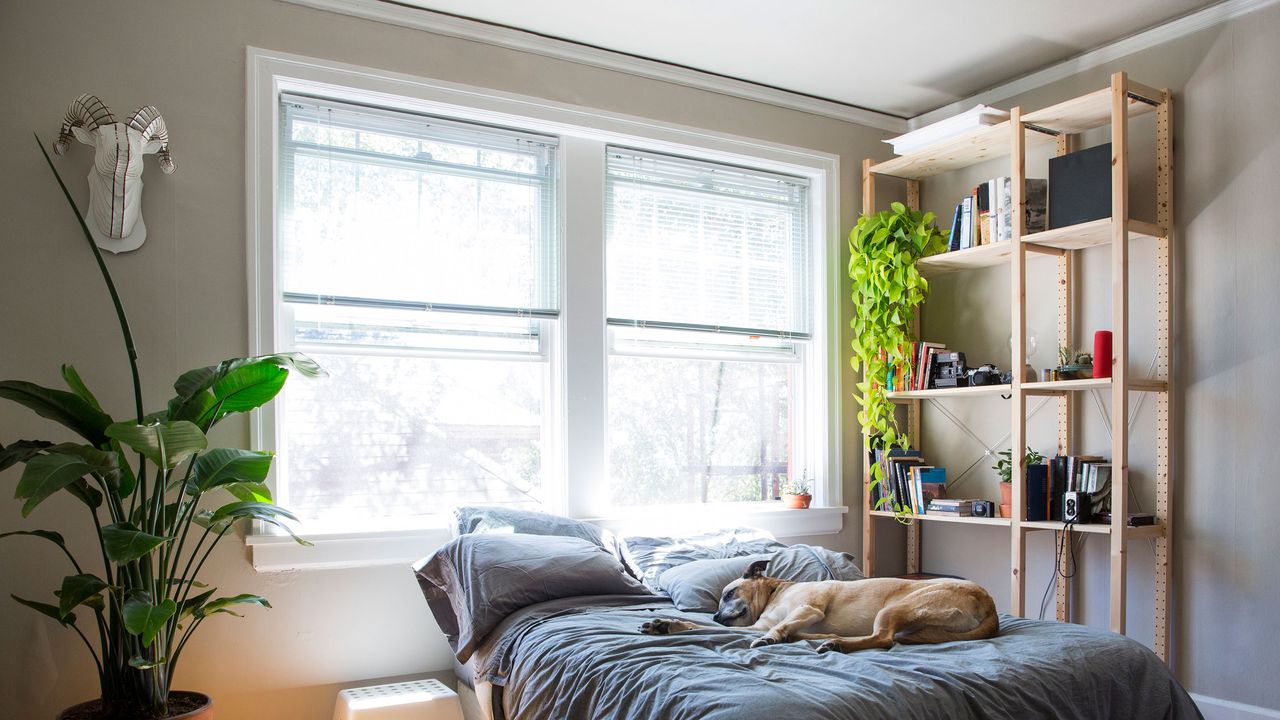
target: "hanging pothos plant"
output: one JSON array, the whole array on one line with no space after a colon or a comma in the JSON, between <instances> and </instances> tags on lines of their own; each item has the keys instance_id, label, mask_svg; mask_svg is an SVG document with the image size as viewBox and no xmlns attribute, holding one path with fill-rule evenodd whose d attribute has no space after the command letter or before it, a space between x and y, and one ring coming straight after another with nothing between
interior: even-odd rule
<instances>
[{"instance_id":1,"label":"hanging pothos plant","mask_svg":"<svg viewBox=\"0 0 1280 720\"><path fill-rule=\"evenodd\" d=\"M904 367L909 360L910 334L916 311L928 292L928 282L915 267L917 259L946 251L948 233L933 226L934 213L919 213L895 201L889 211L861 215L849 236L850 258L849 273L852 283L853 319L852 366L864 372L857 397L861 408L858 415L867 451L880 450L886 453L895 446L908 450L911 440L898 428L893 404L887 396L886 381L890 368ZM883 469L879 463L871 463L870 489L883 481ZM896 503L892 508L901 518L907 508ZM882 499L877 509L887 501Z\"/></svg>"}]
</instances>

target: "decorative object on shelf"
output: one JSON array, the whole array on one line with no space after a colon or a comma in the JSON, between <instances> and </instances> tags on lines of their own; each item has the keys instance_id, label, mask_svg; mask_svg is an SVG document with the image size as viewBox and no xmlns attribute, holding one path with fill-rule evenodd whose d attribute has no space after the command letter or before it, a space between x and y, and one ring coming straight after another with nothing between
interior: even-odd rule
<instances>
[{"instance_id":1,"label":"decorative object on shelf","mask_svg":"<svg viewBox=\"0 0 1280 720\"><path fill-rule=\"evenodd\" d=\"M1112 361L1113 357L1112 346L1112 332L1107 330L1099 330L1094 333L1094 346L1092 370L1092 378L1108 378L1112 376Z\"/></svg>"},{"instance_id":2,"label":"decorative object on shelf","mask_svg":"<svg viewBox=\"0 0 1280 720\"><path fill-rule=\"evenodd\" d=\"M1059 350L1059 365L1056 369L1058 380L1088 379L1092 377L1093 367L1093 355L1083 351L1073 351L1070 347L1061 346Z\"/></svg>"},{"instance_id":3,"label":"decorative object on shelf","mask_svg":"<svg viewBox=\"0 0 1280 720\"><path fill-rule=\"evenodd\" d=\"M954 351L936 353L931 386L937 388L944 388L967 387L969 382L966 366L966 359L963 352Z\"/></svg>"},{"instance_id":4,"label":"decorative object on shelf","mask_svg":"<svg viewBox=\"0 0 1280 720\"><path fill-rule=\"evenodd\" d=\"M1043 463L1043 457L1036 463L1028 462L1025 469L1025 493L1027 510L1026 521L1046 521L1050 519L1050 511L1051 497L1049 477L1049 466Z\"/></svg>"},{"instance_id":5,"label":"decorative object on shelf","mask_svg":"<svg viewBox=\"0 0 1280 720\"><path fill-rule=\"evenodd\" d=\"M19 381L0 381L0 395L62 425L83 438L79 443L20 439L0 449L0 470L23 464L16 492L24 518L60 489L88 507L102 558L101 570L79 562L61 534L46 530L15 530L0 537L34 537L56 545L74 569L48 603L13 596L16 601L77 632L89 650L99 677L101 698L76 709L75 718L131 718L144 719L210 717L208 698L169 691L173 674L191 635L210 617L250 605L270 607L266 598L249 594L218 596L197 579L214 546L238 523L255 519L284 529L294 515L274 504L265 482L273 454L236 448L208 448L207 432L227 416L256 410L274 398L292 370L313 377L324 373L314 362L299 353L235 359L182 374L174 384L176 394L162 411L144 414L137 354L121 300L89 228L47 153L40 147L94 255L116 312L132 372L133 418L118 423L104 411L72 365L62 365L62 375L70 392ZM218 490L234 501L201 508L205 496ZM100 640L96 650L82 631L86 613Z\"/></svg>"},{"instance_id":6,"label":"decorative object on shelf","mask_svg":"<svg viewBox=\"0 0 1280 720\"><path fill-rule=\"evenodd\" d=\"M898 427L893 404L886 395L885 379L891 368L906 366L911 343L910 332L917 308L927 295L928 283L915 266L917 259L946 251L948 235L933 225L934 215L911 210L896 201L889 211L862 215L849 235L850 261L849 266L854 310L850 323L852 331L853 366L864 370L857 397L861 407L858 416L868 450L911 447L909 439ZM870 482L873 486L883 480L883 470L873 463ZM902 518L902 505L896 505L893 510Z\"/></svg>"},{"instance_id":7,"label":"decorative object on shelf","mask_svg":"<svg viewBox=\"0 0 1280 720\"><path fill-rule=\"evenodd\" d=\"M169 140L165 122L155 106L140 106L125 122L117 122L109 109L94 95L82 94L69 105L53 149L59 156L68 149L73 138L95 149L95 157L88 176L90 195L87 227L98 247L116 253L135 250L145 242L146 228L141 216L142 177L145 154L157 154L161 171L170 174L175 168L169 149Z\"/></svg>"},{"instance_id":8,"label":"decorative object on shelf","mask_svg":"<svg viewBox=\"0 0 1280 720\"><path fill-rule=\"evenodd\" d=\"M986 500L975 500L972 505L972 516L977 517L983 517L990 518L995 517L995 511L996 505L992 501Z\"/></svg>"},{"instance_id":9,"label":"decorative object on shelf","mask_svg":"<svg viewBox=\"0 0 1280 720\"><path fill-rule=\"evenodd\" d=\"M785 481L781 486L782 500L786 508L799 509L805 509L809 507L812 501L811 486L806 472L799 481Z\"/></svg>"}]
</instances>

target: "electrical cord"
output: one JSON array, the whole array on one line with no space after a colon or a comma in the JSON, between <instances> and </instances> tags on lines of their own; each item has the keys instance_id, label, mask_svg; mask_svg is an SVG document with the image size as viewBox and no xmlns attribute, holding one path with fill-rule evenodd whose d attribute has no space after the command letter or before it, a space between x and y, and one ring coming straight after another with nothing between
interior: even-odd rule
<instances>
[{"instance_id":1,"label":"electrical cord","mask_svg":"<svg viewBox=\"0 0 1280 720\"><path fill-rule=\"evenodd\" d=\"M1081 533L1080 539L1075 543L1070 542L1070 530L1076 522L1072 521L1064 524L1063 530L1056 534L1055 543L1055 560L1051 577L1041 601L1039 619L1044 619L1050 594L1058 578L1071 579L1076 575L1078 569L1077 554L1088 537L1088 533ZM1065 574L1060 570L1063 558L1069 550L1070 568L1069 574Z\"/></svg>"}]
</instances>

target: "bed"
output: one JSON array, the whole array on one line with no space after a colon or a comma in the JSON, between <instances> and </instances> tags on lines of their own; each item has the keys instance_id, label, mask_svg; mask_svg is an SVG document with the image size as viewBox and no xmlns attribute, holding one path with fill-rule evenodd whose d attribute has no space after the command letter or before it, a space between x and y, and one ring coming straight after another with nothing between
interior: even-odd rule
<instances>
[{"instance_id":1,"label":"bed","mask_svg":"<svg viewBox=\"0 0 1280 720\"><path fill-rule=\"evenodd\" d=\"M1001 615L1001 634L989 640L908 646L843 654L816 652L818 641L803 641L750 649L752 632L714 625L708 612L681 610L667 594L689 608L688 593L661 591L661 580L693 560L668 548L647 557L660 565L629 566L627 553L583 539L536 538L521 544L519 534L498 540L471 540L446 560L415 566L433 612L458 652L458 674L468 720L721 720L912 718L1201 718L1198 708L1164 665L1149 649L1122 636L1093 628ZM655 617L682 617L709 626L705 629L664 636L641 635L639 625ZM806 568L837 575L843 572L831 555L766 544L780 558L788 553L803 558ZM749 544L712 550L717 559L699 562L728 567L762 547ZM593 592L568 595L586 582ZM606 575L628 571L621 579Z\"/></svg>"}]
</instances>

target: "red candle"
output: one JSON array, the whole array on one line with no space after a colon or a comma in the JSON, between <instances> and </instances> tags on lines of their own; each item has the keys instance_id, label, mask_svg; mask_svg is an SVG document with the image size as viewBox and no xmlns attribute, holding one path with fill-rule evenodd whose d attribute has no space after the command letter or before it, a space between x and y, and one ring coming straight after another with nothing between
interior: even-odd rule
<instances>
[{"instance_id":1,"label":"red candle","mask_svg":"<svg viewBox=\"0 0 1280 720\"><path fill-rule=\"evenodd\" d=\"M1112 331L1100 330L1095 332L1094 339L1093 362L1093 378L1108 378L1112 376Z\"/></svg>"}]
</instances>

